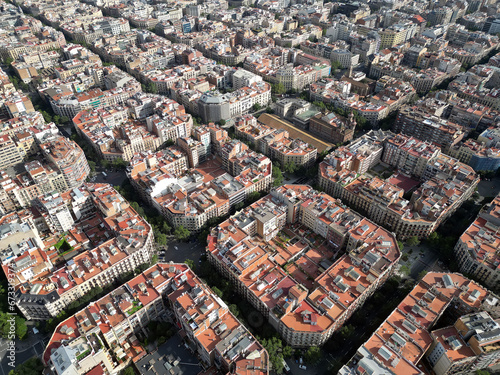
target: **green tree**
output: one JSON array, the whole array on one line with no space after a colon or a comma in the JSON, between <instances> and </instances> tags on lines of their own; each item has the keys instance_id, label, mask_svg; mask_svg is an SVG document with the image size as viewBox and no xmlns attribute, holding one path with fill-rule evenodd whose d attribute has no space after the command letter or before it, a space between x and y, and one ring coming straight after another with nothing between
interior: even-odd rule
<instances>
[{"instance_id":1,"label":"green tree","mask_svg":"<svg viewBox=\"0 0 500 375\"><path fill-rule=\"evenodd\" d=\"M262 107L259 103L255 103L252 108L254 112L256 112L262 109Z\"/></svg>"},{"instance_id":2,"label":"green tree","mask_svg":"<svg viewBox=\"0 0 500 375\"><path fill-rule=\"evenodd\" d=\"M427 239L427 241L431 246L435 247L439 246L441 239L440 235L436 232L432 232Z\"/></svg>"},{"instance_id":3,"label":"green tree","mask_svg":"<svg viewBox=\"0 0 500 375\"><path fill-rule=\"evenodd\" d=\"M195 263L194 261L190 259L187 259L183 262L186 264L192 269L190 270L194 270L195 268Z\"/></svg>"},{"instance_id":4,"label":"green tree","mask_svg":"<svg viewBox=\"0 0 500 375\"><path fill-rule=\"evenodd\" d=\"M47 111L43 111L43 110L39 112L42 114L42 115L45 121L45 122L49 123L52 122L52 117Z\"/></svg>"},{"instance_id":5,"label":"green tree","mask_svg":"<svg viewBox=\"0 0 500 375\"><path fill-rule=\"evenodd\" d=\"M343 68L342 64L338 61L332 61L331 66L331 68L332 72L337 71L335 70L341 69Z\"/></svg>"},{"instance_id":6,"label":"green tree","mask_svg":"<svg viewBox=\"0 0 500 375\"><path fill-rule=\"evenodd\" d=\"M355 329L352 325L348 324L348 325L343 326L340 331L340 335L341 335L343 339L347 339L349 337L353 334Z\"/></svg>"},{"instance_id":7,"label":"green tree","mask_svg":"<svg viewBox=\"0 0 500 375\"><path fill-rule=\"evenodd\" d=\"M294 161L292 161L290 162L285 164L284 169L286 173L292 174L296 172L298 168Z\"/></svg>"},{"instance_id":8,"label":"green tree","mask_svg":"<svg viewBox=\"0 0 500 375\"><path fill-rule=\"evenodd\" d=\"M170 233L172 229L168 224L168 223L164 221L162 225L162 229L161 229L164 234L168 234Z\"/></svg>"},{"instance_id":9,"label":"green tree","mask_svg":"<svg viewBox=\"0 0 500 375\"><path fill-rule=\"evenodd\" d=\"M287 345L288 346L283 347L282 353L284 358L288 358L292 357L293 353L293 348Z\"/></svg>"},{"instance_id":10,"label":"green tree","mask_svg":"<svg viewBox=\"0 0 500 375\"><path fill-rule=\"evenodd\" d=\"M276 336L270 337L272 338L259 340L264 347L267 351L269 355L269 359L276 373L281 374L283 371L283 355L282 351L283 347L283 343L281 339Z\"/></svg>"},{"instance_id":11,"label":"green tree","mask_svg":"<svg viewBox=\"0 0 500 375\"><path fill-rule=\"evenodd\" d=\"M16 331L15 329L16 335L19 339L24 339L26 336L28 332L28 328L26 324L26 320L20 317L16 316L15 319L15 325Z\"/></svg>"},{"instance_id":12,"label":"green tree","mask_svg":"<svg viewBox=\"0 0 500 375\"><path fill-rule=\"evenodd\" d=\"M422 271L418 274L418 278L419 280L423 278L428 272L429 271L424 270Z\"/></svg>"},{"instance_id":13,"label":"green tree","mask_svg":"<svg viewBox=\"0 0 500 375\"><path fill-rule=\"evenodd\" d=\"M214 286L213 288L212 286L212 291L220 298L224 297L223 296L223 292L218 288Z\"/></svg>"},{"instance_id":14,"label":"green tree","mask_svg":"<svg viewBox=\"0 0 500 375\"><path fill-rule=\"evenodd\" d=\"M277 187L282 185L283 183L283 176L281 171L278 167L273 165L272 170L272 175L274 182L273 181L273 186Z\"/></svg>"},{"instance_id":15,"label":"green tree","mask_svg":"<svg viewBox=\"0 0 500 375\"><path fill-rule=\"evenodd\" d=\"M166 340L165 336L162 336L158 337L157 341L157 345L160 346L166 342Z\"/></svg>"},{"instance_id":16,"label":"green tree","mask_svg":"<svg viewBox=\"0 0 500 375\"><path fill-rule=\"evenodd\" d=\"M358 113L357 111L353 111L354 117L356 121L357 125L358 128L362 129L366 129L368 126L366 118Z\"/></svg>"},{"instance_id":17,"label":"green tree","mask_svg":"<svg viewBox=\"0 0 500 375\"><path fill-rule=\"evenodd\" d=\"M122 371L121 371L120 375L135 375L135 370L134 372L133 366L129 366L127 367Z\"/></svg>"},{"instance_id":18,"label":"green tree","mask_svg":"<svg viewBox=\"0 0 500 375\"><path fill-rule=\"evenodd\" d=\"M401 273L407 276L410 274L410 268L408 266L404 265L403 264L400 268L400 273Z\"/></svg>"},{"instance_id":19,"label":"green tree","mask_svg":"<svg viewBox=\"0 0 500 375\"><path fill-rule=\"evenodd\" d=\"M275 84L271 84L272 93L276 95L281 95L285 93L287 91L282 83L277 83Z\"/></svg>"},{"instance_id":20,"label":"green tree","mask_svg":"<svg viewBox=\"0 0 500 375\"><path fill-rule=\"evenodd\" d=\"M9 375L38 375L42 373L44 369L44 365L38 357L33 357L20 364L14 369L9 372Z\"/></svg>"},{"instance_id":21,"label":"green tree","mask_svg":"<svg viewBox=\"0 0 500 375\"><path fill-rule=\"evenodd\" d=\"M121 158L119 157L113 160L113 167L117 169L125 169L127 167L128 163Z\"/></svg>"},{"instance_id":22,"label":"green tree","mask_svg":"<svg viewBox=\"0 0 500 375\"><path fill-rule=\"evenodd\" d=\"M4 312L0 312L0 336L4 338L8 338L11 331L11 325L14 324L15 328L15 333L18 338L21 339L25 338L27 334L27 329L26 320L22 318L17 316L12 321L12 316Z\"/></svg>"},{"instance_id":23,"label":"green tree","mask_svg":"<svg viewBox=\"0 0 500 375\"><path fill-rule=\"evenodd\" d=\"M305 361L308 363L313 364L318 362L322 355L321 350L320 348L316 346L311 346L313 347L309 347L304 356Z\"/></svg>"},{"instance_id":24,"label":"green tree","mask_svg":"<svg viewBox=\"0 0 500 375\"><path fill-rule=\"evenodd\" d=\"M157 236L155 233L156 243L162 246L168 245L167 244L167 236L163 233L159 233Z\"/></svg>"},{"instance_id":25,"label":"green tree","mask_svg":"<svg viewBox=\"0 0 500 375\"><path fill-rule=\"evenodd\" d=\"M219 123L222 127L223 126L226 124L226 120L222 119L219 121Z\"/></svg>"},{"instance_id":26,"label":"green tree","mask_svg":"<svg viewBox=\"0 0 500 375\"><path fill-rule=\"evenodd\" d=\"M8 57L4 59L5 64L10 66L14 61L14 59L9 57Z\"/></svg>"},{"instance_id":27,"label":"green tree","mask_svg":"<svg viewBox=\"0 0 500 375\"><path fill-rule=\"evenodd\" d=\"M406 244L411 247L412 246L418 246L420 243L420 241L417 236L414 236L407 239Z\"/></svg>"},{"instance_id":28,"label":"green tree","mask_svg":"<svg viewBox=\"0 0 500 375\"><path fill-rule=\"evenodd\" d=\"M266 109L266 113L271 114L273 114L275 112L272 108L271 106L267 106Z\"/></svg>"},{"instance_id":29,"label":"green tree","mask_svg":"<svg viewBox=\"0 0 500 375\"><path fill-rule=\"evenodd\" d=\"M145 213L144 210L137 202L133 201L129 203L131 204L130 205L140 216L144 217Z\"/></svg>"},{"instance_id":30,"label":"green tree","mask_svg":"<svg viewBox=\"0 0 500 375\"><path fill-rule=\"evenodd\" d=\"M95 172L96 168L96 163L94 161L88 160L88 162L91 172Z\"/></svg>"},{"instance_id":31,"label":"green tree","mask_svg":"<svg viewBox=\"0 0 500 375\"><path fill-rule=\"evenodd\" d=\"M158 92L157 86L152 82L148 82L150 83L147 83L145 89L146 87L146 92L153 93L153 94L157 94Z\"/></svg>"},{"instance_id":32,"label":"green tree","mask_svg":"<svg viewBox=\"0 0 500 375\"><path fill-rule=\"evenodd\" d=\"M176 228L175 227L174 234L175 238L180 241L184 241L188 239L189 238L191 234L190 231L183 226L182 225Z\"/></svg>"},{"instance_id":33,"label":"green tree","mask_svg":"<svg viewBox=\"0 0 500 375\"><path fill-rule=\"evenodd\" d=\"M234 316L237 317L238 317L240 313L239 309L236 304L231 304L230 306L229 304L229 309Z\"/></svg>"},{"instance_id":34,"label":"green tree","mask_svg":"<svg viewBox=\"0 0 500 375\"><path fill-rule=\"evenodd\" d=\"M396 242L398 243L398 246L401 252L404 248L404 243L401 241Z\"/></svg>"},{"instance_id":35,"label":"green tree","mask_svg":"<svg viewBox=\"0 0 500 375\"><path fill-rule=\"evenodd\" d=\"M483 369L479 369L475 371L475 374L478 375L490 375L490 372L487 370Z\"/></svg>"},{"instance_id":36,"label":"green tree","mask_svg":"<svg viewBox=\"0 0 500 375\"><path fill-rule=\"evenodd\" d=\"M255 192L252 192L248 195L247 200L248 202L252 203L260 199L261 194L257 191L253 191Z\"/></svg>"},{"instance_id":37,"label":"green tree","mask_svg":"<svg viewBox=\"0 0 500 375\"><path fill-rule=\"evenodd\" d=\"M156 254L155 253L152 257L150 264L150 266L154 265L158 263L158 255Z\"/></svg>"}]
</instances>

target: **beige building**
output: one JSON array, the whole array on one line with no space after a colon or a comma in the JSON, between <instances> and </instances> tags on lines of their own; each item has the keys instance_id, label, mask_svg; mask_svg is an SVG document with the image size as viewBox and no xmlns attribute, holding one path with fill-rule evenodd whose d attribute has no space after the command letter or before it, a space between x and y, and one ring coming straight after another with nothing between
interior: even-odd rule
<instances>
[{"instance_id":1,"label":"beige building","mask_svg":"<svg viewBox=\"0 0 500 375\"><path fill-rule=\"evenodd\" d=\"M500 290L500 273L498 266L500 263L500 257L498 254L498 247L500 243L500 235L496 229L500 226L500 195L496 195L498 196L488 205L483 208L475 220L462 235L455 246L454 251L461 272L471 275L478 280L494 290Z\"/></svg>"}]
</instances>

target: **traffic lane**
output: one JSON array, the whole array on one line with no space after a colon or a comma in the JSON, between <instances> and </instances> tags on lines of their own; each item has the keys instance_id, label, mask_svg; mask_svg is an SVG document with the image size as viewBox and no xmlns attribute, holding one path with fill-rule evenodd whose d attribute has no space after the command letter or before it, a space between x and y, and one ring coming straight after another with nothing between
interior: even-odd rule
<instances>
[{"instance_id":1,"label":"traffic lane","mask_svg":"<svg viewBox=\"0 0 500 375\"><path fill-rule=\"evenodd\" d=\"M496 196L500 190L500 177L495 177L490 180L491 181L482 180L479 182L478 187L478 193L483 197Z\"/></svg>"},{"instance_id":2,"label":"traffic lane","mask_svg":"<svg viewBox=\"0 0 500 375\"><path fill-rule=\"evenodd\" d=\"M424 271L424 270L428 271L432 269L438 258L438 255L435 253L430 251L426 251L425 250L423 258L421 255L420 258L415 262L414 262L410 272L410 276L415 279L417 279L420 272Z\"/></svg>"},{"instance_id":3,"label":"traffic lane","mask_svg":"<svg viewBox=\"0 0 500 375\"><path fill-rule=\"evenodd\" d=\"M114 186L121 186L123 183L127 178L125 171L106 171L104 172L108 175L107 176L103 176L102 172L97 172L97 173L93 182L98 183L106 183L110 184Z\"/></svg>"},{"instance_id":4,"label":"traffic lane","mask_svg":"<svg viewBox=\"0 0 500 375\"><path fill-rule=\"evenodd\" d=\"M25 362L34 356L38 356L38 355L34 347L31 347L21 352L16 352L15 357L15 366ZM4 375L8 375L11 370L13 370L13 367L8 364L12 361L5 355L4 355L1 361L1 366L2 374ZM41 352L40 355L42 354Z\"/></svg>"}]
</instances>

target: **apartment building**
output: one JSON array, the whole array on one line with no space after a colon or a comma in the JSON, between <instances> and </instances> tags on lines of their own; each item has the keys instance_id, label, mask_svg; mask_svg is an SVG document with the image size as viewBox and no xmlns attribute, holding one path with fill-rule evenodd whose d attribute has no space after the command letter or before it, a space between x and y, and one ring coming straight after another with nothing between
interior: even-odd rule
<instances>
[{"instance_id":1,"label":"apartment building","mask_svg":"<svg viewBox=\"0 0 500 375\"><path fill-rule=\"evenodd\" d=\"M235 129L236 136L255 145L256 149L282 165L292 163L299 167L312 165L317 158L317 149L299 139L293 139L289 137L289 133L285 130L275 129L262 123L258 122L256 118L250 115L236 118Z\"/></svg>"},{"instance_id":2,"label":"apartment building","mask_svg":"<svg viewBox=\"0 0 500 375\"><path fill-rule=\"evenodd\" d=\"M189 137L184 138L177 138L177 144L184 152L187 156L190 168L197 168L201 161L206 161L201 159L201 155L205 148L204 144L201 142ZM205 159L206 159L206 152L205 154Z\"/></svg>"},{"instance_id":3,"label":"apartment building","mask_svg":"<svg viewBox=\"0 0 500 375\"><path fill-rule=\"evenodd\" d=\"M295 67L291 64L286 66L278 68L275 72L271 71L265 76L270 82L282 84L287 91L292 90L301 90L306 86L322 78L330 75L331 68L329 64L318 64L310 66L306 65L300 65Z\"/></svg>"},{"instance_id":4,"label":"apartment building","mask_svg":"<svg viewBox=\"0 0 500 375\"><path fill-rule=\"evenodd\" d=\"M67 188L70 189L80 186L85 182L90 172L90 168L84 153L80 146L74 142L61 135L58 135L47 139L40 143L39 146L47 160L52 163L64 178Z\"/></svg>"},{"instance_id":5,"label":"apartment building","mask_svg":"<svg viewBox=\"0 0 500 375\"><path fill-rule=\"evenodd\" d=\"M198 354L203 368L226 373L233 368L241 368L240 374L269 374L269 355L260 344L232 314L225 303L216 295L184 264L156 264L105 296L60 323L51 337L43 354L43 362L57 375L97 373L117 373L131 364L141 372L143 363L148 360L147 350L138 341L136 334L147 327L148 323L159 320L170 311L177 324L184 332ZM155 366L154 362L150 362L148 366ZM177 365L169 363L171 368Z\"/></svg>"},{"instance_id":6,"label":"apartment building","mask_svg":"<svg viewBox=\"0 0 500 375\"><path fill-rule=\"evenodd\" d=\"M500 243L500 236L497 229L500 224L500 195L499 195L489 204L484 206L474 222L470 225L457 242L454 249L458 264L461 271L472 276L493 290L498 290L500 283L500 274L498 270L498 265L500 262L496 249Z\"/></svg>"},{"instance_id":7,"label":"apartment building","mask_svg":"<svg viewBox=\"0 0 500 375\"><path fill-rule=\"evenodd\" d=\"M428 142L424 142L414 138L399 134L395 134L395 135L386 139L384 145L384 151L381 160L385 163L396 168L401 171L410 175L420 178L423 176L427 166L430 162L430 160L435 158L441 154L441 150L436 144Z\"/></svg>"},{"instance_id":8,"label":"apartment building","mask_svg":"<svg viewBox=\"0 0 500 375\"><path fill-rule=\"evenodd\" d=\"M449 84L449 89L456 92L459 97L473 103L477 103L491 108L495 110L500 110L500 101L496 94L496 82L498 78L498 71L496 67L487 65L476 65L464 74L460 75L453 81Z\"/></svg>"},{"instance_id":9,"label":"apartment building","mask_svg":"<svg viewBox=\"0 0 500 375\"><path fill-rule=\"evenodd\" d=\"M0 45L0 54L4 60L9 59L15 60L24 53L32 51L42 52L52 49L58 49L64 47L66 43L65 37L62 32L58 31L51 27L47 26L43 26L36 30L31 30L27 27L24 33L17 34L13 33L6 38L3 39ZM29 45L23 41L27 38L31 39Z\"/></svg>"},{"instance_id":10,"label":"apartment building","mask_svg":"<svg viewBox=\"0 0 500 375\"><path fill-rule=\"evenodd\" d=\"M133 158L128 172L128 176L137 192L175 227L182 226L193 232L198 232L204 227L209 219L226 215L232 207L242 202L254 191L269 191L272 182L271 161L266 157L249 150L242 142L234 142L233 147L226 143L221 149L220 158L211 158L203 163L191 164L196 160L198 147L204 145L199 141L188 138L195 147L191 155L183 150L181 141L178 147L171 147L156 153L138 153Z\"/></svg>"},{"instance_id":11,"label":"apartment building","mask_svg":"<svg viewBox=\"0 0 500 375\"><path fill-rule=\"evenodd\" d=\"M457 145L449 151L450 155L455 157L462 162L472 167L476 171L496 171L500 166L500 149L492 146L487 147L484 143L476 141L472 139L467 139L466 141Z\"/></svg>"},{"instance_id":12,"label":"apartment building","mask_svg":"<svg viewBox=\"0 0 500 375\"><path fill-rule=\"evenodd\" d=\"M74 224L74 220L66 203L59 193L49 193L43 196L38 197L36 204L39 208L40 213L44 219L50 231L54 233L59 233L61 234L71 229Z\"/></svg>"},{"instance_id":13,"label":"apartment building","mask_svg":"<svg viewBox=\"0 0 500 375\"><path fill-rule=\"evenodd\" d=\"M380 131L369 133L347 147L342 147L329 154L320 165L319 174L319 186L333 196L341 199L379 224L391 230L401 238L417 237L424 238L428 236L465 201L471 196L479 181L479 177L472 168L440 152L436 145L425 143L403 135ZM366 172L382 160L399 169L402 174L396 173L385 180ZM417 187L413 192L410 200L403 198L404 192ZM420 186L418 181L408 179L404 174L415 177L424 182Z\"/></svg>"},{"instance_id":14,"label":"apartment building","mask_svg":"<svg viewBox=\"0 0 500 375\"><path fill-rule=\"evenodd\" d=\"M25 95L21 92L18 91L8 94L2 102L2 110L6 111L9 118L14 118L27 113L31 113L35 111L32 103L29 97Z\"/></svg>"},{"instance_id":15,"label":"apartment building","mask_svg":"<svg viewBox=\"0 0 500 375\"><path fill-rule=\"evenodd\" d=\"M236 290L267 318L290 346L305 347L324 344L366 299L392 273L400 255L395 238L392 234L347 208L340 202L305 185L286 185L273 190L270 194L243 210L238 212L212 230L208 240L207 254L210 262L235 285ZM320 236L321 240L314 244L302 236L305 230L311 231ZM348 252L333 263L329 260L341 248ZM354 281L343 282L343 277L353 276ZM308 277L314 278L314 282L308 281Z\"/></svg>"},{"instance_id":16,"label":"apartment building","mask_svg":"<svg viewBox=\"0 0 500 375\"><path fill-rule=\"evenodd\" d=\"M12 165L22 162L25 158L25 154L22 148L18 146L14 140L7 134L4 134L0 136L1 147L0 145L0 168L3 169Z\"/></svg>"},{"instance_id":17,"label":"apartment building","mask_svg":"<svg viewBox=\"0 0 500 375\"><path fill-rule=\"evenodd\" d=\"M41 195L31 211L20 211L3 218L3 222L19 222L23 232L28 232L21 222L32 223L38 232L43 232L44 242L31 240L31 235L18 243L19 238L8 234L3 240L2 253L2 266L5 272L14 272L15 276L12 284L16 291L15 298L16 305L28 320L45 320L56 316L70 304L88 292L91 288L107 286L121 274L133 271L140 265L150 261L154 248L153 232L149 226L109 184L87 184L77 189L69 190L63 194L55 193ZM57 247L64 242L70 249Z\"/></svg>"},{"instance_id":18,"label":"apartment building","mask_svg":"<svg viewBox=\"0 0 500 375\"><path fill-rule=\"evenodd\" d=\"M358 375L368 372L382 374L423 374L427 372L424 366L424 358L436 374L443 374L474 370L494 365L498 360L498 345L493 344L498 341L498 325L485 311L493 313L498 303L498 298L482 286L457 273L439 273L431 272L424 277L363 345L357 351L351 360L338 371L342 375ZM458 319L454 326L432 330L436 323L445 311Z\"/></svg>"},{"instance_id":19,"label":"apartment building","mask_svg":"<svg viewBox=\"0 0 500 375\"><path fill-rule=\"evenodd\" d=\"M91 144L98 154L107 160L112 161L118 158L129 162L136 153L150 150L154 151L168 140L176 140L181 137L185 137L190 134L192 125L192 117L185 113L184 107L173 101L166 98L152 102L139 96L128 100L128 107L117 105L79 112L72 121L78 133ZM138 114L144 121L136 119Z\"/></svg>"},{"instance_id":20,"label":"apartment building","mask_svg":"<svg viewBox=\"0 0 500 375\"><path fill-rule=\"evenodd\" d=\"M493 366L499 362L500 326L485 310L480 312L469 314L458 318L454 325L440 329L431 332L433 343L427 355L427 359L436 373L440 375L448 373L453 373L469 371L475 371Z\"/></svg>"},{"instance_id":21,"label":"apartment building","mask_svg":"<svg viewBox=\"0 0 500 375\"><path fill-rule=\"evenodd\" d=\"M430 116L421 109L417 107L412 107L408 106L401 109L398 115L393 128L394 133L402 133L419 139L423 141L427 141L439 145L445 152L451 147L457 144L464 136L464 132L462 126L434 116Z\"/></svg>"},{"instance_id":22,"label":"apartment building","mask_svg":"<svg viewBox=\"0 0 500 375\"><path fill-rule=\"evenodd\" d=\"M106 82L105 77L111 76L117 77L117 67L112 68L106 67L106 73L102 70L94 72L99 77L94 77L94 73L88 79L91 83L82 90L77 90L71 85L59 85L55 87L39 88L39 92L50 104L54 112L60 116L65 116L72 119L81 111L92 110L114 105L123 105L131 97L142 91L141 84L130 76L119 86L109 87L103 90L98 86L103 86L110 81L111 77ZM121 75L126 75L122 71Z\"/></svg>"},{"instance_id":23,"label":"apartment building","mask_svg":"<svg viewBox=\"0 0 500 375\"><path fill-rule=\"evenodd\" d=\"M251 85L227 94L222 94L218 92L208 92L201 95L197 102L198 106L198 112L204 122L217 122L248 113L256 103L264 107L271 101L271 85L265 82L258 82Z\"/></svg>"}]
</instances>

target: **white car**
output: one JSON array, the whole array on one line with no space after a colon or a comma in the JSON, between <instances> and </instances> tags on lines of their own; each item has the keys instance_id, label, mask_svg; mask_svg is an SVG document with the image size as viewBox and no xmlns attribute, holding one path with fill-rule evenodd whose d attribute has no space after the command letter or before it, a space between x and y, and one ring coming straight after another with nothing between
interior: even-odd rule
<instances>
[{"instance_id":1,"label":"white car","mask_svg":"<svg viewBox=\"0 0 500 375\"><path fill-rule=\"evenodd\" d=\"M174 246L175 251L176 250L178 250L180 249L176 246Z\"/></svg>"},{"instance_id":2,"label":"white car","mask_svg":"<svg viewBox=\"0 0 500 375\"><path fill-rule=\"evenodd\" d=\"M298 369L307 370L307 367L304 365L299 365L298 367L300 368Z\"/></svg>"}]
</instances>

